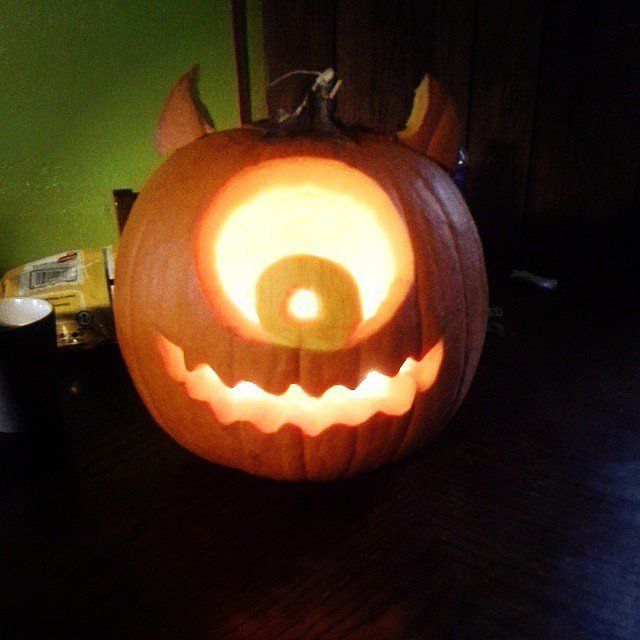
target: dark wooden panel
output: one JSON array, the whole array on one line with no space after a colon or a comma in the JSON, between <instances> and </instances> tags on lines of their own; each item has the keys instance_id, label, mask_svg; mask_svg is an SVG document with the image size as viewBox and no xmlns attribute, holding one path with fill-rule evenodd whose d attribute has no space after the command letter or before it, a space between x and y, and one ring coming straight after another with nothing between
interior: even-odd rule
<instances>
[{"instance_id":1,"label":"dark wooden panel","mask_svg":"<svg viewBox=\"0 0 640 640\"><path fill-rule=\"evenodd\" d=\"M247 43L247 31L246 0L232 0L231 4L236 77L238 96L240 123L245 124L251 122L251 103L249 79L249 69Z\"/></svg>"},{"instance_id":2,"label":"dark wooden panel","mask_svg":"<svg viewBox=\"0 0 640 640\"><path fill-rule=\"evenodd\" d=\"M610 251L612 241L628 234L638 210L632 207L638 172L640 139L640 10L630 2L566 2L548 3L542 44L538 104L533 145L528 214L531 258L556 262L568 252L599 250ZM591 236L593 247L575 246Z\"/></svg>"},{"instance_id":3,"label":"dark wooden panel","mask_svg":"<svg viewBox=\"0 0 640 640\"><path fill-rule=\"evenodd\" d=\"M344 83L336 101L339 118L391 133L403 126L410 109L413 89L426 70L439 79L453 97L465 129L470 155L470 174L466 197L479 224L491 270L520 265L543 269L551 265L572 264L570 253L613 253L611 247L624 238L637 244L639 233L638 217L640 120L640 16L635 4L617 0L598 2L523 0L463 0L397 1L347 0L286 2L279 0L265 0L265 38L271 79L293 68L323 68L333 63ZM309 80L305 78L285 83L272 92L270 104L292 109Z\"/></svg>"},{"instance_id":4,"label":"dark wooden panel","mask_svg":"<svg viewBox=\"0 0 640 640\"><path fill-rule=\"evenodd\" d=\"M370 0L338 0L336 24L336 61L338 73L345 83L338 96L338 115L346 122L359 123L391 134L403 127L410 110L414 89L426 71L439 79L453 98L463 123L466 123L470 68L470 48L472 37L473 0L417 2L413 0L374 2Z\"/></svg>"},{"instance_id":5,"label":"dark wooden panel","mask_svg":"<svg viewBox=\"0 0 640 640\"><path fill-rule=\"evenodd\" d=\"M265 50L269 81L295 69L322 70L335 65L334 52L335 0L263 0L263 13ZM310 83L309 77L302 76L285 80L268 91L267 100L270 116L275 115L279 108L289 112L297 106L305 89Z\"/></svg>"},{"instance_id":6,"label":"dark wooden panel","mask_svg":"<svg viewBox=\"0 0 640 640\"><path fill-rule=\"evenodd\" d=\"M541 2L488 0L478 3L477 9L468 142L470 154L470 167L468 197L472 211L479 225L490 267L512 266L517 257L524 215L535 104L535 99L542 18Z\"/></svg>"}]
</instances>

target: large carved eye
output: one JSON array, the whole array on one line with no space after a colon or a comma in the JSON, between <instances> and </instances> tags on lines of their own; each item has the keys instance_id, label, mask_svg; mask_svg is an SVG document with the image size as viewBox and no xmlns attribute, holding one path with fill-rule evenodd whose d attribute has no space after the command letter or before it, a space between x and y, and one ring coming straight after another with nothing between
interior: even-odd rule
<instances>
[{"instance_id":1,"label":"large carved eye","mask_svg":"<svg viewBox=\"0 0 640 640\"><path fill-rule=\"evenodd\" d=\"M413 282L413 252L405 224L389 196L372 178L338 161L308 157L294 157L263 162L235 175L217 193L204 212L195 236L197 270L201 286L212 308L237 332L247 338L294 347L322 350L334 350L359 341L376 331L392 317Z\"/></svg>"}]
</instances>

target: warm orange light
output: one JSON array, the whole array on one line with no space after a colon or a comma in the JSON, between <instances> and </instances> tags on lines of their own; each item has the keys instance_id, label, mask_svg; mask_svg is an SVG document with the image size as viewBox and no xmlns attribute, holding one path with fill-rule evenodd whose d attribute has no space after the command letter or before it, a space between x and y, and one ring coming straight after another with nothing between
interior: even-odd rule
<instances>
[{"instance_id":1,"label":"warm orange light","mask_svg":"<svg viewBox=\"0 0 640 640\"><path fill-rule=\"evenodd\" d=\"M318 317L320 309L320 304L317 294L311 290L301 288L294 291L288 299L287 306L289 315L298 320L303 321L307 321L312 320Z\"/></svg>"},{"instance_id":2,"label":"warm orange light","mask_svg":"<svg viewBox=\"0 0 640 640\"><path fill-rule=\"evenodd\" d=\"M245 336L270 341L270 335L260 323L256 299L256 286L262 273L271 265L290 255L314 256L335 263L349 272L357 286L362 321L351 338L353 342L370 335L390 319L410 288L414 278L413 250L405 223L389 196L371 177L339 161L312 157L294 157L268 161L249 168L232 177L216 195L203 214L196 238L196 258L200 283L212 307Z\"/></svg>"},{"instance_id":3,"label":"warm orange light","mask_svg":"<svg viewBox=\"0 0 640 640\"><path fill-rule=\"evenodd\" d=\"M383 226L379 224L371 207L353 194L338 193L325 186L311 183L298 186L270 186L249 199L229 215L217 238L214 248L216 269L225 293L250 321L258 323L255 299L255 288L260 274L270 265L284 257L298 254L319 256L340 264L352 274L359 288L364 320L372 317L388 294L396 275L396 259L393 248Z\"/></svg>"},{"instance_id":4,"label":"warm orange light","mask_svg":"<svg viewBox=\"0 0 640 640\"><path fill-rule=\"evenodd\" d=\"M158 336L157 346L167 371L172 378L183 385L190 398L207 403L219 421L226 425L238 421L248 421L264 432L271 434L287 423L297 425L309 435L317 435L333 424L354 426L365 422L377 412L395 416L402 415L409 411L417 393L428 390L436 381L444 354L443 344L441 339L419 360L407 358L395 376L388 376L372 370L354 390L341 385L333 385L319 397L311 396L297 384L293 384L281 395L271 394L252 382L242 381L232 387L226 385L209 364L199 364L191 371L186 367L183 350L163 336Z\"/></svg>"}]
</instances>

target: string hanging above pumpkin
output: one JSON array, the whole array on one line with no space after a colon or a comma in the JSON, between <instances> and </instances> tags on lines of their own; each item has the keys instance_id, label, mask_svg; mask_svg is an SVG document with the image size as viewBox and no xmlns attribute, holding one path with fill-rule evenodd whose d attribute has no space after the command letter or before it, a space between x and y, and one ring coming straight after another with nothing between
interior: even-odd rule
<instances>
[{"instance_id":1,"label":"string hanging above pumpkin","mask_svg":"<svg viewBox=\"0 0 640 640\"><path fill-rule=\"evenodd\" d=\"M280 76L269 83L267 87L267 92L274 86L284 80L297 75L312 75L316 76L316 80L305 95L301 103L290 113L280 109L278 112L277 122L281 122L300 115L307 105L309 101L309 97L310 93L316 93L320 89L328 100L334 99L342 84L342 79L337 79L334 83L335 73L331 67L323 71L295 70L286 73Z\"/></svg>"}]
</instances>

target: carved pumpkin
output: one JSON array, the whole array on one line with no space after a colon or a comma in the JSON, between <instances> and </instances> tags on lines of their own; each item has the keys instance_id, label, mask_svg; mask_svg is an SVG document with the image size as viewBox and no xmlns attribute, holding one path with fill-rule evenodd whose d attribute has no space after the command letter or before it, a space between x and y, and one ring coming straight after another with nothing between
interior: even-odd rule
<instances>
[{"instance_id":1,"label":"carved pumpkin","mask_svg":"<svg viewBox=\"0 0 640 640\"><path fill-rule=\"evenodd\" d=\"M115 309L121 351L141 396L158 423L183 446L212 461L260 475L286 479L326 479L352 475L399 458L433 437L453 414L467 391L479 357L486 322L486 282L480 243L466 204L444 170L419 152L388 138L362 132L355 140L334 129L327 117L327 92L315 94L315 115L287 131L281 124L269 135L256 126L211 134L191 97L193 74L186 75L170 94L157 140L160 151L174 151L143 187L125 228L119 249ZM167 127L167 113L178 114L183 125Z\"/></svg>"}]
</instances>

